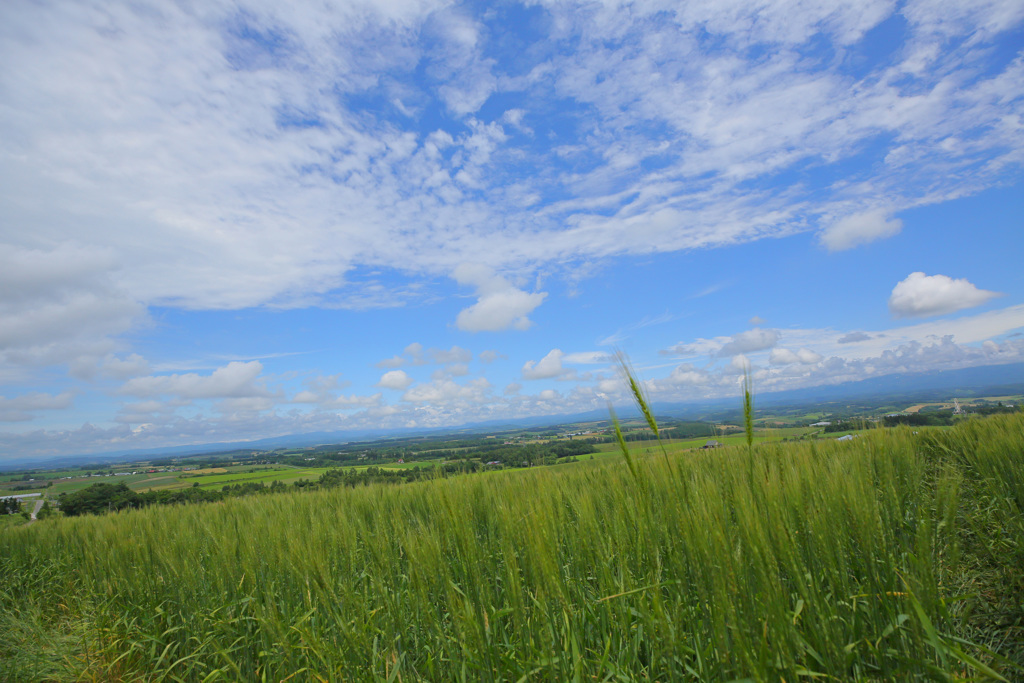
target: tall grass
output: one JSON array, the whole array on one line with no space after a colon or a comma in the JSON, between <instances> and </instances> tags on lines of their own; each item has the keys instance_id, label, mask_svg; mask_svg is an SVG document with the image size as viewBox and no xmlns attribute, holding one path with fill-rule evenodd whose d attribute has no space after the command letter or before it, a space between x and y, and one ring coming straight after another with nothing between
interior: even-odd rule
<instances>
[{"instance_id":1,"label":"tall grass","mask_svg":"<svg viewBox=\"0 0 1024 683\"><path fill-rule=\"evenodd\" d=\"M6 624L22 626L23 640L0 647L0 679L195 681L326 680L545 681L622 680L887 680L992 675L1016 669L995 654L963 644L952 629L961 622L945 583L956 574L965 481L984 481L1004 498L1024 481L1020 451L1024 418L1013 416L953 430L941 443L904 430L877 430L852 443L774 445L706 451L632 457L631 466L620 463L493 473L392 487L381 486L236 499L214 504L142 510L99 517L48 520L0 534L0 605Z\"/></svg>"},{"instance_id":2,"label":"tall grass","mask_svg":"<svg viewBox=\"0 0 1024 683\"><path fill-rule=\"evenodd\" d=\"M743 379L743 407L744 429L748 451L751 451L753 446L753 416L754 412L753 401L753 381L749 365L745 369Z\"/></svg>"}]
</instances>

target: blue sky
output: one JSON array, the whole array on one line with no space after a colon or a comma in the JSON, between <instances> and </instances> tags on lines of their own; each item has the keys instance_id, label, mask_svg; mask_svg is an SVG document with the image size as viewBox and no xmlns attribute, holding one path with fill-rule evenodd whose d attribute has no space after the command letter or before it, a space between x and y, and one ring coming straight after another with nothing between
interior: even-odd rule
<instances>
[{"instance_id":1,"label":"blue sky","mask_svg":"<svg viewBox=\"0 0 1024 683\"><path fill-rule=\"evenodd\" d=\"M750 367L759 393L887 375L1024 361L1024 182L1024 3L927 1L618 3L272 2L104 2L4 3L0 15L0 458L70 454L249 439L322 430L422 427L590 410L625 398L610 355L619 347L631 357L655 401L681 401L735 395L743 367Z\"/></svg>"}]
</instances>

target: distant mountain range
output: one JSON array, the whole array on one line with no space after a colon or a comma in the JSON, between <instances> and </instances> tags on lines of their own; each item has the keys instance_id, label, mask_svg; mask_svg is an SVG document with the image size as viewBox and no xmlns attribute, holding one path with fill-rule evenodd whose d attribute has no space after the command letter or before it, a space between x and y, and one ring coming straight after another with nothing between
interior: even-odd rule
<instances>
[{"instance_id":1,"label":"distant mountain range","mask_svg":"<svg viewBox=\"0 0 1024 683\"><path fill-rule=\"evenodd\" d=\"M936 372L895 374L854 382L761 394L756 396L757 410L807 405L817 405L869 398L881 402L917 402L947 400L953 397L966 398L974 396L1024 393L1024 363L986 366ZM435 429L370 430L292 434L244 442L218 443L111 452L100 454L57 457L50 459L19 459L0 462L0 471L36 467L55 468L176 456L181 457L237 451L267 450L417 436L495 432L607 419L607 410L596 410L580 413L541 416L507 420L495 420ZM697 420L740 410L736 397L679 403L653 403L652 410L658 416ZM633 405L616 408L622 417L635 417L638 413Z\"/></svg>"}]
</instances>

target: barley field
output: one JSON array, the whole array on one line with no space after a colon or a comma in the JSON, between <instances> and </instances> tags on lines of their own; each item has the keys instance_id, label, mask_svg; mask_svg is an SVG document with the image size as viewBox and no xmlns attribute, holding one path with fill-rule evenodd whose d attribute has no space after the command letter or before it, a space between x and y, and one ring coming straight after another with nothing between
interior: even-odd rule
<instances>
[{"instance_id":1,"label":"barley field","mask_svg":"<svg viewBox=\"0 0 1024 683\"><path fill-rule=\"evenodd\" d=\"M0 532L0 681L756 681L1021 680L1024 648L1024 414L965 421L954 429L916 434L905 428L873 430L852 442L771 444L649 454L564 468L493 472L408 484L248 497L210 504L153 508L104 516L54 519Z\"/></svg>"}]
</instances>

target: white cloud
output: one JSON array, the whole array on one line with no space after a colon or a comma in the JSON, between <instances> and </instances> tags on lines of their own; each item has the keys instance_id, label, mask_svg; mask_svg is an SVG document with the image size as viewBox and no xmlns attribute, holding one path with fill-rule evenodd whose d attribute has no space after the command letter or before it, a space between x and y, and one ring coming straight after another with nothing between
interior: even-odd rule
<instances>
[{"instance_id":1,"label":"white cloud","mask_svg":"<svg viewBox=\"0 0 1024 683\"><path fill-rule=\"evenodd\" d=\"M478 358L482 363L489 364L501 358L505 358L505 356L493 350L484 350L478 354Z\"/></svg>"},{"instance_id":2,"label":"white cloud","mask_svg":"<svg viewBox=\"0 0 1024 683\"><path fill-rule=\"evenodd\" d=\"M383 388L398 390L404 390L412 384L413 380L407 373L401 370L392 370L383 374L376 386Z\"/></svg>"},{"instance_id":3,"label":"white cloud","mask_svg":"<svg viewBox=\"0 0 1024 683\"><path fill-rule=\"evenodd\" d=\"M612 358L607 352L592 351L588 352L578 352L565 354L562 359L564 362L574 364L599 364L609 362Z\"/></svg>"},{"instance_id":4,"label":"white cloud","mask_svg":"<svg viewBox=\"0 0 1024 683\"><path fill-rule=\"evenodd\" d=\"M769 362L774 365L785 365L797 363L802 364L814 364L820 362L823 357L819 354L807 348L801 348L795 352L789 349L781 348L773 348L769 357Z\"/></svg>"},{"instance_id":5,"label":"white cloud","mask_svg":"<svg viewBox=\"0 0 1024 683\"><path fill-rule=\"evenodd\" d=\"M708 380L708 372L700 370L691 364L683 364L673 369L668 378L669 382L674 385L684 386L687 385L697 385L706 384Z\"/></svg>"},{"instance_id":6,"label":"white cloud","mask_svg":"<svg viewBox=\"0 0 1024 683\"><path fill-rule=\"evenodd\" d=\"M778 343L779 335L778 330L754 328L734 336L719 349L718 355L725 357L734 356L738 354L745 354L770 349Z\"/></svg>"},{"instance_id":7,"label":"white cloud","mask_svg":"<svg viewBox=\"0 0 1024 683\"><path fill-rule=\"evenodd\" d=\"M729 357L741 354L747 354L770 349L778 343L780 336L778 330L754 328L729 337L724 336L711 339L700 338L692 342L680 343L659 352L663 355L684 356L706 356Z\"/></svg>"},{"instance_id":8,"label":"white cloud","mask_svg":"<svg viewBox=\"0 0 1024 683\"><path fill-rule=\"evenodd\" d=\"M548 294L544 292L529 293L515 287L502 277L495 275L487 266L463 264L455 269L453 276L460 284L471 285L477 288L478 299L476 303L460 312L456 320L456 325L460 330L473 332L486 331L499 331L507 329L525 330L533 325L527 316L539 306Z\"/></svg>"},{"instance_id":9,"label":"white cloud","mask_svg":"<svg viewBox=\"0 0 1024 683\"><path fill-rule=\"evenodd\" d=\"M264 386L256 381L264 368L258 360L249 362L231 362L206 376L193 373L140 377L133 378L127 382L118 390L119 394L129 395L143 398L167 395L188 399L231 398L248 398L269 396L270 392Z\"/></svg>"},{"instance_id":10,"label":"white cloud","mask_svg":"<svg viewBox=\"0 0 1024 683\"><path fill-rule=\"evenodd\" d=\"M885 59L862 76L851 75L844 60L819 59L802 51L814 41L845 47L898 10L892 2L881 0L851 9L818 2L795 11L785 2L689 5L669 11L633 3L581 10L577 3L547 5L549 50L496 60L499 15L429 3L301 5L288 14L258 3L216 4L198 15L174 6L162 8L159 19L124 2L70 13L64 5L7 4L2 18L8 31L25 39L0 41L0 60L21 66L0 76L10 106L0 114L5 136L0 191L10 225L27 226L18 248L83 238L121 267L111 279L131 320L141 313L136 302L213 309L266 305L301 306L361 300L367 305L395 305L410 295L402 284L348 280L359 266L397 268L420 282L468 263L484 264L494 272L521 272L614 254L706 248L810 229L820 217L847 216L825 231L823 240L837 249L894 231L896 223L876 211L850 215L881 195L892 211L980 190L1021 157L1022 144L1012 130L1021 64L996 62L986 42L1022 20L1013 2L947 12L928 2L907 5L910 47L936 34L957 35L941 68L913 72ZM513 286L484 295L459 318L462 330L525 328L544 294ZM866 157L821 199L821 185L741 193L741 184L814 163L828 171L856 155ZM564 137L549 147L474 114L490 94L513 92L521 104L501 117L511 129L542 113ZM415 113L439 104L461 117L459 123L423 130ZM349 108L370 88L407 113L395 119L390 109ZM883 162L889 153L920 161L907 167ZM280 50L252 39L253 35L276 35ZM964 140L955 155L938 142ZM109 310L116 330L126 321Z\"/></svg>"},{"instance_id":11,"label":"white cloud","mask_svg":"<svg viewBox=\"0 0 1024 683\"><path fill-rule=\"evenodd\" d=\"M322 407L329 410L346 410L363 407L378 406L383 405L383 394L379 392L371 395L361 395L351 394L347 396L341 395L332 397L327 401L322 404Z\"/></svg>"},{"instance_id":12,"label":"white cloud","mask_svg":"<svg viewBox=\"0 0 1024 683\"><path fill-rule=\"evenodd\" d=\"M408 389L402 396L402 400L417 403L443 404L458 400L465 401L480 402L484 400L491 385L485 378L481 377L462 385L446 378L435 380L427 384L419 384Z\"/></svg>"},{"instance_id":13,"label":"white cloud","mask_svg":"<svg viewBox=\"0 0 1024 683\"><path fill-rule=\"evenodd\" d=\"M891 132L901 145L945 163L929 176L867 169L862 177L883 185L894 209L981 173L975 161L988 153L1012 158L1014 145L995 129L1013 106L968 81L951 93L936 87L953 73L922 74L915 88L894 88L886 63L858 82L836 64L801 62L791 49L815 37L844 46L896 10L887 0L848 10L820 3L795 15L787 2L677 8L667 15L633 4L582 12L574 4L549 6L554 48L526 78L484 56L495 44L488 16L412 2L397 9L301 6L286 14L252 3L214 7L204 15L166 8L159 21L116 3L107 14L30 5L5 12L11 31L28 39L4 42L3 62L24 65L3 84L13 103L4 122L16 151L7 161L21 197L54 196L52 207L30 207L48 218L79 209L77 193L98 216L96 239L134 256L125 278L144 299L183 302L192 307L227 307L315 299L340 286L353 264L399 265L416 274L443 272L459 261L484 261L494 268L577 255L699 247L791 231L793 213L771 201L742 201L734 182L773 174L809 159L831 163L861 152L865 142ZM510 125L559 101L578 100L573 116L592 139L570 135L585 153L570 175L552 171L555 152L544 152L470 115L498 89L523 93ZM434 132L391 120L384 112L348 111L345 98L370 87L415 108L438 102L463 117L464 125ZM578 208L537 210L509 200L511 184L532 195L552 187L565 191ZM977 141L963 160L949 157L933 141L964 129ZM880 189L851 183L842 187L843 203L824 212L837 216ZM233 30L239 24L287 43L277 53ZM984 26L1009 27L1019 13L986 9ZM1013 82L1012 66L996 68L986 82L997 89ZM514 157L531 171L511 180L498 161ZM637 161L656 155L666 160L655 173L638 172ZM931 31L933 11L907 11L921 30ZM645 123L679 132L667 148ZM467 178L488 192L483 202L455 178ZM750 60L749 48L761 40L771 58ZM710 53L695 38L709 31L719 49ZM124 238L144 223L150 244ZM976 54L959 47L963 73ZM46 221L49 236L63 236L56 220ZM703 172L723 182L716 189L701 181ZM618 212L588 210L599 201ZM609 153L586 155L590 142ZM288 115L317 125L288 125ZM969 36L972 22L951 24ZM919 106L919 91L929 94L928 107ZM416 78L422 64L428 82Z\"/></svg>"},{"instance_id":14,"label":"white cloud","mask_svg":"<svg viewBox=\"0 0 1024 683\"><path fill-rule=\"evenodd\" d=\"M873 210L866 212L847 216L834 223L823 231L820 236L821 241L829 251L841 251L846 250L881 239L891 237L899 233L902 228L902 221L898 219L892 219L885 210Z\"/></svg>"},{"instance_id":15,"label":"white cloud","mask_svg":"<svg viewBox=\"0 0 1024 683\"><path fill-rule=\"evenodd\" d=\"M298 392L292 397L291 402L296 403L315 404L324 409L343 409L357 406L374 405L380 403L382 394L378 393L371 396L362 396L354 394L347 396L337 395L335 391L350 386L351 382L342 379L340 373L326 376L321 375L305 379L303 383L307 389Z\"/></svg>"},{"instance_id":16,"label":"white cloud","mask_svg":"<svg viewBox=\"0 0 1024 683\"><path fill-rule=\"evenodd\" d=\"M417 342L413 342L406 346L403 351L404 355L408 358L410 363L414 365L420 365L426 363L427 361L423 359L423 345Z\"/></svg>"},{"instance_id":17,"label":"white cloud","mask_svg":"<svg viewBox=\"0 0 1024 683\"><path fill-rule=\"evenodd\" d=\"M936 316L980 305L1001 294L994 292L980 289L965 279L953 279L944 275L929 276L922 272L914 272L895 286L889 299L889 310L896 318Z\"/></svg>"},{"instance_id":18,"label":"white cloud","mask_svg":"<svg viewBox=\"0 0 1024 683\"><path fill-rule=\"evenodd\" d=\"M149 374L153 371L149 364L142 356L133 353L124 358L109 354L102 358L98 358L88 355L82 355L69 362L69 374L74 377L90 380L98 376L109 379L124 380L130 378Z\"/></svg>"},{"instance_id":19,"label":"white cloud","mask_svg":"<svg viewBox=\"0 0 1024 683\"><path fill-rule=\"evenodd\" d=\"M326 410L342 410L360 407L381 405L383 394L379 392L368 396L353 394L347 396L334 394L332 390L341 386L348 385L348 382L342 383L338 381L338 375L327 377L320 377L307 383L310 388L299 392L292 398L292 403L302 403L315 404Z\"/></svg>"},{"instance_id":20,"label":"white cloud","mask_svg":"<svg viewBox=\"0 0 1024 683\"><path fill-rule=\"evenodd\" d=\"M729 362L723 369L725 372L730 374L745 373L749 372L753 366L745 354L738 354L733 356L732 356Z\"/></svg>"},{"instance_id":21,"label":"white cloud","mask_svg":"<svg viewBox=\"0 0 1024 683\"><path fill-rule=\"evenodd\" d=\"M139 354L132 353L123 359L113 355L109 355L103 359L99 366L99 370L102 376L122 380L132 377L145 375L151 372L150 364Z\"/></svg>"},{"instance_id":22,"label":"white cloud","mask_svg":"<svg viewBox=\"0 0 1024 683\"><path fill-rule=\"evenodd\" d=\"M963 6L938 0L912 0L903 8L902 13L912 25L926 33L941 36L949 36L963 34L971 35L972 40L979 40L1009 29L1024 20L1024 6L1012 0L991 0L975 3L970 6Z\"/></svg>"},{"instance_id":23,"label":"white cloud","mask_svg":"<svg viewBox=\"0 0 1024 683\"><path fill-rule=\"evenodd\" d=\"M837 343L842 344L854 343L869 340L873 337L863 332L859 331L854 331L848 333L837 339Z\"/></svg>"},{"instance_id":24,"label":"white cloud","mask_svg":"<svg viewBox=\"0 0 1024 683\"><path fill-rule=\"evenodd\" d=\"M436 370L432 374L432 379L437 380L453 377L465 376L469 374L469 368L467 364L463 363L452 363Z\"/></svg>"},{"instance_id":25,"label":"white cloud","mask_svg":"<svg viewBox=\"0 0 1024 683\"><path fill-rule=\"evenodd\" d=\"M70 391L55 395L39 392L31 392L10 398L0 396L0 422L15 422L28 421L34 418L33 412L43 410L64 410L73 406L73 395Z\"/></svg>"},{"instance_id":26,"label":"white cloud","mask_svg":"<svg viewBox=\"0 0 1024 683\"><path fill-rule=\"evenodd\" d=\"M756 315L749 319L749 324L756 327L765 324L767 321L759 316Z\"/></svg>"},{"instance_id":27,"label":"white cloud","mask_svg":"<svg viewBox=\"0 0 1024 683\"><path fill-rule=\"evenodd\" d=\"M412 365L414 366L423 365L429 362L424 356L424 346L416 341L406 346L402 354L380 361L375 364L377 368L396 368L405 365Z\"/></svg>"},{"instance_id":28,"label":"white cloud","mask_svg":"<svg viewBox=\"0 0 1024 683\"><path fill-rule=\"evenodd\" d=\"M437 349L432 349L429 354L433 362L440 364L454 364L459 363L463 364L468 363L472 360L472 352L458 346L452 346L449 350Z\"/></svg>"},{"instance_id":29,"label":"white cloud","mask_svg":"<svg viewBox=\"0 0 1024 683\"><path fill-rule=\"evenodd\" d=\"M857 381L897 373L912 373L1006 363L1024 363L1024 340L1009 340L999 343L989 340L979 346L956 343L951 335L920 341L915 340L891 345L874 355L844 358L836 355L825 357L813 351L805 354L779 349L774 350L771 367L750 366L755 382L755 391L762 393ZM677 400L686 401L734 396L740 393L736 378L746 367L744 356L735 356L726 365L704 369L686 363L673 369L668 376L649 382L651 397L656 400Z\"/></svg>"},{"instance_id":30,"label":"white cloud","mask_svg":"<svg viewBox=\"0 0 1024 683\"><path fill-rule=\"evenodd\" d=\"M275 406L275 402L272 398L264 396L250 396L248 397L228 398L217 401L213 408L214 412L219 413L229 420L244 420L251 419L254 414L272 410Z\"/></svg>"},{"instance_id":31,"label":"white cloud","mask_svg":"<svg viewBox=\"0 0 1024 683\"><path fill-rule=\"evenodd\" d=\"M565 355L560 349L553 349L539 361L527 361L522 368L522 374L523 378L529 380L548 379L560 377L570 371L562 366L562 360Z\"/></svg>"},{"instance_id":32,"label":"white cloud","mask_svg":"<svg viewBox=\"0 0 1024 683\"><path fill-rule=\"evenodd\" d=\"M37 249L4 244L0 235L0 339L0 364L20 365L74 363L81 367L92 364L112 350L112 338L145 321L145 309L114 282L113 275L118 269L111 250L89 247L70 241L50 249Z\"/></svg>"}]
</instances>

